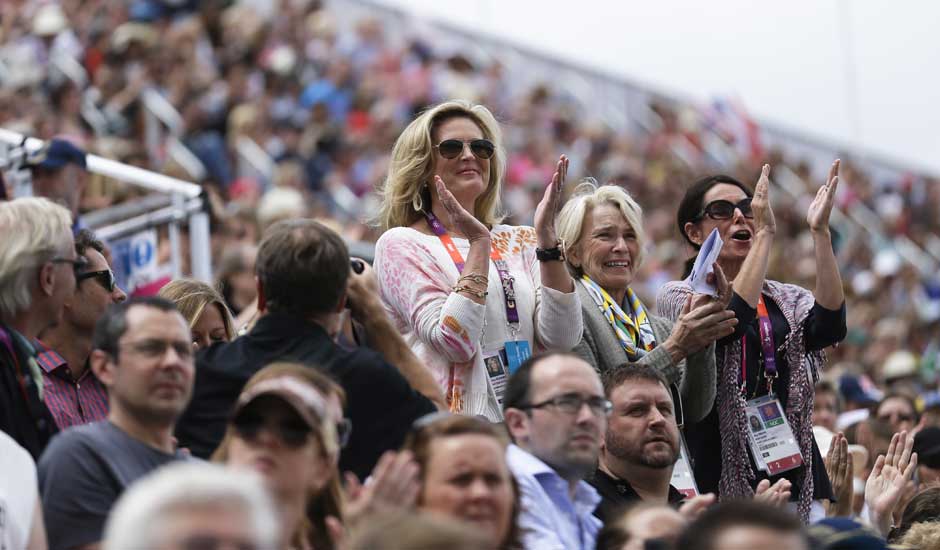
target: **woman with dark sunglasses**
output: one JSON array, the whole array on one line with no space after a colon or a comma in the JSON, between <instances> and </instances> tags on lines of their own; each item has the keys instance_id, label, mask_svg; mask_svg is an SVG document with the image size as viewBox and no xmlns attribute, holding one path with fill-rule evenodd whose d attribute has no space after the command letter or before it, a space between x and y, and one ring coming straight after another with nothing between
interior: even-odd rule
<instances>
[{"instance_id":1,"label":"woman with dark sunglasses","mask_svg":"<svg viewBox=\"0 0 940 550\"><path fill-rule=\"evenodd\" d=\"M830 483L812 433L813 387L825 359L821 350L842 340L846 333L846 316L842 282L831 242L829 220L839 179L839 160L834 161L827 180L810 204L806 218L815 247L816 283L814 291L766 278L776 227L769 196L769 166L765 164L754 192L734 178L720 175L703 178L688 188L676 215L680 232L697 251L713 229L717 229L724 243L717 262L732 283L733 294L729 307L740 321L732 334L717 341L716 358L718 379L715 406L704 420L685 429L699 490L717 493L722 500L751 496L761 479L790 480L795 507L805 522L809 519L813 500L833 499ZM802 461L792 461L782 470L776 462L759 468L749 443L746 407L776 398L782 406ZM657 299L658 310L664 316L675 319L693 290L683 280L665 284Z\"/></svg>"},{"instance_id":2,"label":"woman with dark sunglasses","mask_svg":"<svg viewBox=\"0 0 940 550\"><path fill-rule=\"evenodd\" d=\"M292 548L333 548L326 522L327 517L343 518L342 499L337 464L343 437L348 437L348 423L341 418L345 396L341 388L316 369L292 363L276 363L263 368L249 380L239 398L222 442L212 457L214 461L254 470L262 475L280 511L286 539L290 541Z\"/></svg>"},{"instance_id":3,"label":"woman with dark sunglasses","mask_svg":"<svg viewBox=\"0 0 940 550\"><path fill-rule=\"evenodd\" d=\"M495 421L502 417L500 404L507 377L535 350L570 350L579 342L582 330L580 305L570 275L566 272L554 222L569 161L562 156L535 212L535 228L500 224L500 191L506 163L499 125L487 108L462 101L449 101L426 110L407 127L396 141L383 189L379 223L387 230L377 242L374 263L382 296L395 323L414 350L436 375L452 412L484 416Z\"/></svg>"},{"instance_id":4,"label":"woman with dark sunglasses","mask_svg":"<svg viewBox=\"0 0 940 550\"><path fill-rule=\"evenodd\" d=\"M414 503L418 489L418 467L407 453L385 453L373 471L369 483L363 487L352 473L346 473L347 493L341 488L338 467L339 453L348 441L353 425L342 416L346 398L344 390L326 375L315 368L297 363L282 362L271 364L257 372L246 384L237 402L221 444L212 456L213 461L254 470L262 475L279 510L283 526L283 539L289 541L289 548L297 550L328 550L339 546L344 536L343 528L369 517L375 511L409 507Z\"/></svg>"}]
</instances>

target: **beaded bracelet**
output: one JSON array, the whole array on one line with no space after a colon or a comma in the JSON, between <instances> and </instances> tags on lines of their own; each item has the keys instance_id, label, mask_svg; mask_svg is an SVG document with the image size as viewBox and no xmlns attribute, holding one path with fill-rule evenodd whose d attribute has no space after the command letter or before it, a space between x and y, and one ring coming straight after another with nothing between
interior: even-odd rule
<instances>
[{"instance_id":1,"label":"beaded bracelet","mask_svg":"<svg viewBox=\"0 0 940 550\"><path fill-rule=\"evenodd\" d=\"M453 287L453 292L464 292L471 295L481 299L485 299L488 294L488 291L477 291L465 285L461 285L457 285Z\"/></svg>"}]
</instances>

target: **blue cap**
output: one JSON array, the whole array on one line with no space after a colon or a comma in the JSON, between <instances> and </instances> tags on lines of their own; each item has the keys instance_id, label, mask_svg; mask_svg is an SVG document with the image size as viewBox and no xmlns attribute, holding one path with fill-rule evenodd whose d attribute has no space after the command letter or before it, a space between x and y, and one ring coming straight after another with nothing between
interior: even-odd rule
<instances>
[{"instance_id":1,"label":"blue cap","mask_svg":"<svg viewBox=\"0 0 940 550\"><path fill-rule=\"evenodd\" d=\"M845 374L839 380L839 391L845 401L857 403L865 406L877 404L881 398L880 392L870 381L867 377L855 375Z\"/></svg>"},{"instance_id":2,"label":"blue cap","mask_svg":"<svg viewBox=\"0 0 940 550\"><path fill-rule=\"evenodd\" d=\"M44 148L31 155L27 162L32 166L50 170L57 170L69 163L75 164L84 169L86 168L86 153L81 149L66 140L53 138L49 141Z\"/></svg>"}]
</instances>

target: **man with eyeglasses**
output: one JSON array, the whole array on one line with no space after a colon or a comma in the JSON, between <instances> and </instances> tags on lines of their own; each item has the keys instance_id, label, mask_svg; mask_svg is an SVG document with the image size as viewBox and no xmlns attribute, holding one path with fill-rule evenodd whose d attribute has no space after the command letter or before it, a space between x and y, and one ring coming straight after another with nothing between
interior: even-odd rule
<instances>
[{"instance_id":1,"label":"man with eyeglasses","mask_svg":"<svg viewBox=\"0 0 940 550\"><path fill-rule=\"evenodd\" d=\"M605 391L613 406L597 470L589 483L598 490L602 500L595 513L603 522L615 518L617 513L631 503L639 501L676 505L684 500L683 494L670 484L674 467L680 455L680 437L672 391L663 377L655 368L644 365L626 364L606 373L604 379Z\"/></svg>"},{"instance_id":2,"label":"man with eyeglasses","mask_svg":"<svg viewBox=\"0 0 940 550\"><path fill-rule=\"evenodd\" d=\"M601 523L592 513L601 499L596 490L583 480L594 471L611 407L596 371L585 361L570 353L549 353L533 356L524 362L508 381L503 404L506 425L514 442L507 450L507 461L519 485L521 502L519 520L526 549L553 550L593 549Z\"/></svg>"},{"instance_id":3,"label":"man with eyeglasses","mask_svg":"<svg viewBox=\"0 0 940 550\"><path fill-rule=\"evenodd\" d=\"M108 412L107 390L92 372L89 363L95 324L109 306L126 300L127 296L116 284L113 273L104 255L104 245L88 229L83 229L75 236L75 251L88 262L76 276L77 285L74 295L65 302L63 322L42 332L35 344L38 352L37 361L43 373L45 401L59 429L106 419Z\"/></svg>"},{"instance_id":4,"label":"man with eyeglasses","mask_svg":"<svg viewBox=\"0 0 940 550\"><path fill-rule=\"evenodd\" d=\"M70 298L76 286L75 271L83 266L83 259L75 254L71 229L71 217L65 208L41 198L22 198L9 202L0 203L0 430L5 432L37 459L56 430L55 422L44 401L43 382L32 342L41 331L61 321L64 301Z\"/></svg>"},{"instance_id":5,"label":"man with eyeglasses","mask_svg":"<svg viewBox=\"0 0 940 550\"><path fill-rule=\"evenodd\" d=\"M173 435L174 425L191 398L194 373L193 351L188 325L172 303L162 298L147 297L133 299L110 307L96 325L90 363L95 375L108 390L110 409L107 420L69 428L53 440L39 461L39 479L50 549L68 549L92 547L99 543L109 511L126 487L151 471L169 462L187 459L188 455L178 450Z\"/></svg>"}]
</instances>

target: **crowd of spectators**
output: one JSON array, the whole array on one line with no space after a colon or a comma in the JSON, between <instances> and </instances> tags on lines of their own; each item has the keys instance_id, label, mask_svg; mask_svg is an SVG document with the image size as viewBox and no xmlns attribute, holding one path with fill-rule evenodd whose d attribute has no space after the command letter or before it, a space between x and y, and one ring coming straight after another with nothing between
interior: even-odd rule
<instances>
[{"instance_id":1,"label":"crowd of spectators","mask_svg":"<svg viewBox=\"0 0 940 550\"><path fill-rule=\"evenodd\" d=\"M721 171L753 186L766 162L786 185L771 186L778 227L766 277L813 288L817 275L806 212L828 168L762 143L760 129L738 109L689 105L651 96L644 125L598 120L588 105L545 74L543 84L523 85L501 61L474 48L440 47L427 32L409 32L368 17L351 19L338 7L311 0L60 0L14 0L0 4L0 127L60 143L30 169L35 192L67 206L28 201L0 218L2 231L26 230L25 248L0 250L0 318L10 359L3 359L3 429L27 454L12 453L14 443L1 439L0 463L33 474L0 482L0 495L33 482L39 493L22 493L24 507L44 505L46 525L27 522L24 532L0 533L0 542L48 540L51 548L77 548L103 541L108 549L133 536L142 510L149 509L170 527L149 542L154 548L206 535L178 511L232 515L210 536L265 549L273 539L304 547L376 547L375 526L394 525L405 538L421 531L474 548L550 545L551 533L572 548L597 539L606 548L684 533L680 547L729 547L735 526L803 545L806 531L795 517L778 518L770 507L789 500L788 485L757 486L759 504L745 510L691 498L676 512L662 506L616 514L625 485L637 499L679 505L683 500L667 482L672 466L657 466L657 499L609 473L617 446L598 451L610 406L619 411L623 380L654 386L658 410L672 407L671 383L651 373L599 379L574 355L535 356L509 378L505 401L488 403L485 416L504 421L514 444L484 420L461 422L423 416L453 404L429 371L426 358L386 313L370 266L349 268L348 243L368 252L380 236L380 194L399 134L427 107L455 97L489 106L504 129L506 225L538 227L536 207L563 161L568 194L584 176L623 187L643 208L646 249L633 289L649 305L665 282L680 279L692 250L680 243L675 210L691 181ZM891 244L901 237L928 251L940 240L940 181L916 172L874 170L843 151L836 207L852 216L833 225L833 246L844 283L847 336L827 353L814 404L815 437L839 504L829 503L829 515L862 518L884 537L932 548L938 537L923 525L938 520L938 494L921 490L940 479L940 277L906 261ZM111 272L107 247L84 228L81 215L140 196L140 191L86 172L81 150L197 182L207 190L212 218L211 247L217 289L188 278L171 283L158 298L128 299ZM155 146L148 140L145 93L157 93L180 115L163 136L179 140L198 160L198 171L165 140ZM336 382L292 378L277 388L261 374L280 360L318 363ZM188 454L232 465L242 461L262 477L236 482L204 463L164 469L134 485L161 464L188 459ZM300 452L318 455L303 488L272 473ZM816 545L840 529L872 543L879 536L833 518L813 526ZM579 430L553 436L543 406L577 414ZM460 496L451 488L461 467L478 474L479 497ZM571 510L556 510L542 480L550 472L559 494L569 493ZM469 464L450 464L438 455L445 444L467 450ZM288 445L287 454L255 455L273 433ZM562 455L555 438L569 435L583 456ZM604 526L590 514L597 504L583 479L601 491ZM401 518L395 508L412 503L428 516ZM194 495L178 495L171 486L192 479ZM651 523L676 522L671 532L646 533ZM86 517L74 517L78 501L93 503ZM227 506L212 501L218 495L232 495ZM29 290L5 295L4 284ZM339 486L342 471L356 474ZM155 382L150 371L170 374Z\"/></svg>"}]
</instances>

